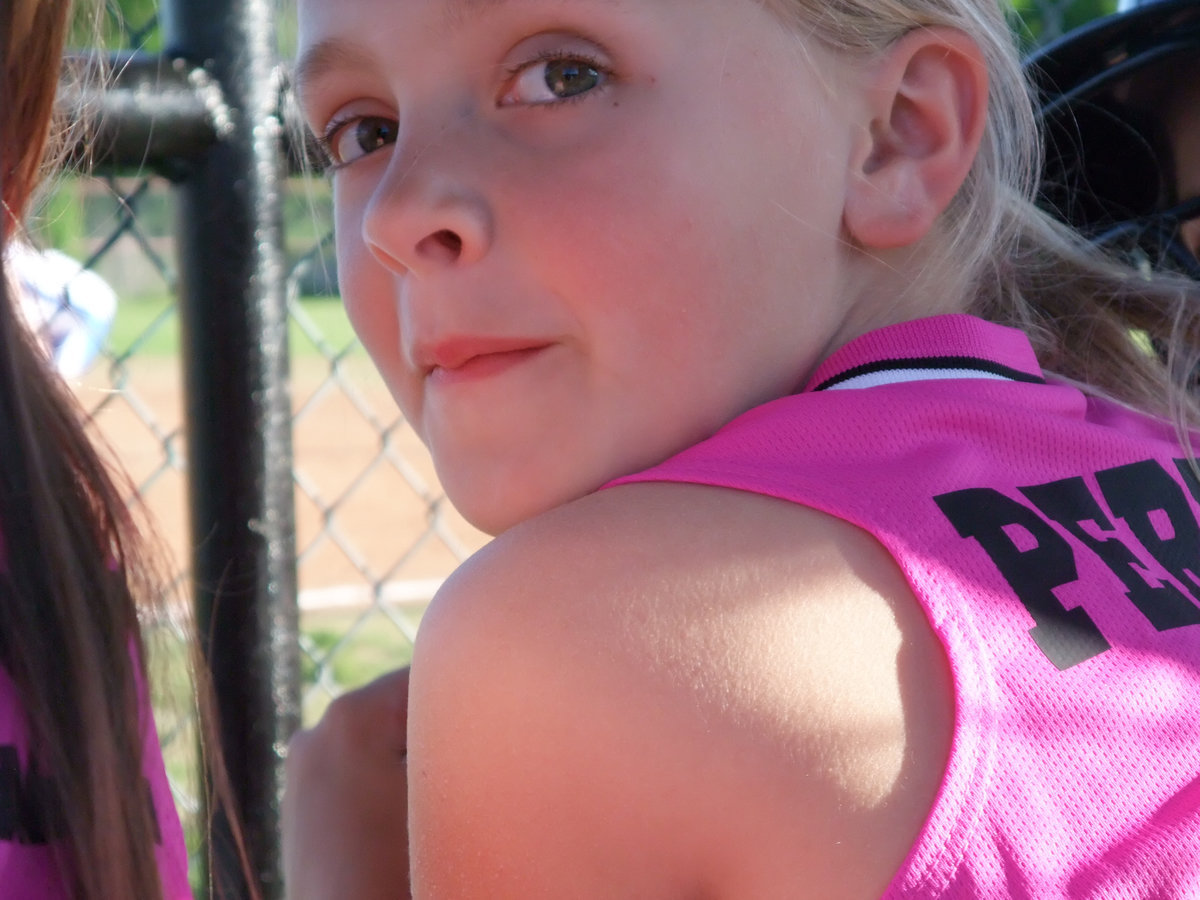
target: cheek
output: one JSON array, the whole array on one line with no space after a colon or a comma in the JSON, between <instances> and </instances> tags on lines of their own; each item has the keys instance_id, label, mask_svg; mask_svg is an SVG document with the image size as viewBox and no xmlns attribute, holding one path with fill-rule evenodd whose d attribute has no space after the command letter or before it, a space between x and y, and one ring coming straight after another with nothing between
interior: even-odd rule
<instances>
[{"instance_id":1,"label":"cheek","mask_svg":"<svg viewBox=\"0 0 1200 900\"><path fill-rule=\"evenodd\" d=\"M711 275L729 267L732 246L748 225L739 200L713 189L708 169L671 159L667 151L648 145L639 152L620 152L620 166L604 158L579 160L559 177L542 171L505 191L517 212L503 220L508 227L522 233L515 241L564 297L591 295L604 304L609 314L673 302L693 291L712 289Z\"/></svg>"},{"instance_id":2,"label":"cheek","mask_svg":"<svg viewBox=\"0 0 1200 900\"><path fill-rule=\"evenodd\" d=\"M1196 258L1200 261L1200 219L1193 219L1183 225L1181 229L1181 236L1185 245Z\"/></svg>"},{"instance_id":3,"label":"cheek","mask_svg":"<svg viewBox=\"0 0 1200 900\"><path fill-rule=\"evenodd\" d=\"M361 239L361 226L356 217L339 206L336 219L338 282L344 309L353 328L392 395L407 417L415 414L411 374L403 356L396 293L397 280L373 255Z\"/></svg>"},{"instance_id":4,"label":"cheek","mask_svg":"<svg viewBox=\"0 0 1200 900\"><path fill-rule=\"evenodd\" d=\"M339 289L346 312L355 330L370 350L370 340L378 338L377 325L381 316L386 316L393 305L388 301L386 272L365 244L362 236L363 204L357 202L353 193L341 188L335 183L334 196L336 251Z\"/></svg>"},{"instance_id":5,"label":"cheek","mask_svg":"<svg viewBox=\"0 0 1200 900\"><path fill-rule=\"evenodd\" d=\"M382 280L374 275L373 258L361 248L344 248L340 245L337 253L338 265L338 282L344 308L354 329L364 344L369 346L371 341L380 337L379 330L380 319L388 316L391 304L386 302L386 296L381 296ZM389 318L396 319L394 313Z\"/></svg>"},{"instance_id":6,"label":"cheek","mask_svg":"<svg viewBox=\"0 0 1200 900\"><path fill-rule=\"evenodd\" d=\"M1188 133L1189 141L1184 141L1178 156L1177 168L1179 197L1183 199L1200 198L1200 121ZM1200 259L1200 216L1189 220L1181 225L1181 238L1193 255Z\"/></svg>"}]
</instances>

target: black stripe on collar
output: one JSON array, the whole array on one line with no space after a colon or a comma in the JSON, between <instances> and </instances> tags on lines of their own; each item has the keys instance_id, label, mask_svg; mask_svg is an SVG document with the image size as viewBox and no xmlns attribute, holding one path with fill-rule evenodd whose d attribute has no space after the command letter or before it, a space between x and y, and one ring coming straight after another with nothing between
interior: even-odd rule
<instances>
[{"instance_id":1,"label":"black stripe on collar","mask_svg":"<svg viewBox=\"0 0 1200 900\"><path fill-rule=\"evenodd\" d=\"M930 356L909 358L880 360L853 367L829 378L813 388L814 392L824 390L856 377L878 372L911 369L934 369L975 370L1019 382L1045 384L1044 378L985 359L967 356Z\"/></svg>"}]
</instances>

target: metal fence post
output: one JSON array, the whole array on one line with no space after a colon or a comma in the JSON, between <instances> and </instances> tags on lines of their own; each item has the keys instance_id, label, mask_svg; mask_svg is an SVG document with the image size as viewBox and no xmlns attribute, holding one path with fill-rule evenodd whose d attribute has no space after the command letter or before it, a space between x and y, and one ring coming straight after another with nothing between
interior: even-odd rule
<instances>
[{"instance_id":1,"label":"metal fence post","mask_svg":"<svg viewBox=\"0 0 1200 900\"><path fill-rule=\"evenodd\" d=\"M220 742L263 900L283 897L278 836L283 747L298 723L296 568L284 256L282 246L283 130L271 0L164 0L162 19L165 53L201 66L212 82L202 88L220 139L190 165L179 187L180 304L185 372L190 506L197 629L212 672L220 720ZM225 897L248 896L224 815L215 811L209 875Z\"/></svg>"}]
</instances>

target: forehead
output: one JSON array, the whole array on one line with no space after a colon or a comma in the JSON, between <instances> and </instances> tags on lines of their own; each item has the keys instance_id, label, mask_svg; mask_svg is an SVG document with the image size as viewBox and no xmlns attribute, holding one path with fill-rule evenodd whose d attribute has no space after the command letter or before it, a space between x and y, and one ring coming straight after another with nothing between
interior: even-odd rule
<instances>
[{"instance_id":1,"label":"forehead","mask_svg":"<svg viewBox=\"0 0 1200 900\"><path fill-rule=\"evenodd\" d=\"M483 21L508 9L530 12L568 12L594 7L612 8L650 2L646 0L298 0L299 24L298 58L295 70L295 83L302 96L306 86L333 69L370 69L373 63L371 48L395 48L403 38L418 34L422 45L435 46L474 21Z\"/></svg>"},{"instance_id":2,"label":"forehead","mask_svg":"<svg viewBox=\"0 0 1200 900\"><path fill-rule=\"evenodd\" d=\"M372 61L369 48L382 38L396 44L411 31L420 31L428 41L436 42L443 32L485 10L503 5L510 0L298 0L298 54L293 78L302 97L306 87L329 72L341 69L369 68Z\"/></svg>"},{"instance_id":3,"label":"forehead","mask_svg":"<svg viewBox=\"0 0 1200 900\"><path fill-rule=\"evenodd\" d=\"M472 18L509 6L528 2L528 0L298 0L299 38L299 72L301 76L332 62L345 62L350 49L349 44L362 34L362 26L368 27L376 34L395 34L395 29L409 23L418 26L425 35L436 38L439 32L448 32L463 25ZM542 0L563 6L571 5L579 0Z\"/></svg>"},{"instance_id":4,"label":"forehead","mask_svg":"<svg viewBox=\"0 0 1200 900\"><path fill-rule=\"evenodd\" d=\"M419 15L430 17L426 21L440 29L451 30L460 27L472 18L510 6L529 6L536 2L537 6L567 8L590 5L614 6L623 4L627 0L298 0L302 42L306 28L319 23L330 24L343 21L348 7L370 8L376 27L386 30L389 17L409 18Z\"/></svg>"}]
</instances>

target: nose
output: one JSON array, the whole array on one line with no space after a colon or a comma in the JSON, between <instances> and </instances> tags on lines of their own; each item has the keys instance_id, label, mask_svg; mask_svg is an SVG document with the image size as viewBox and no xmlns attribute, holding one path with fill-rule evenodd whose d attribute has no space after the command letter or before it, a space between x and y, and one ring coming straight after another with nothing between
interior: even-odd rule
<instances>
[{"instance_id":1,"label":"nose","mask_svg":"<svg viewBox=\"0 0 1200 900\"><path fill-rule=\"evenodd\" d=\"M479 185L479 172L471 165L464 147L449 147L446 142L440 142L419 153L394 152L382 179L376 186L365 211L362 225L365 244L376 259L390 270L422 279L440 270L471 264L485 256L492 241L493 216Z\"/></svg>"}]
</instances>

